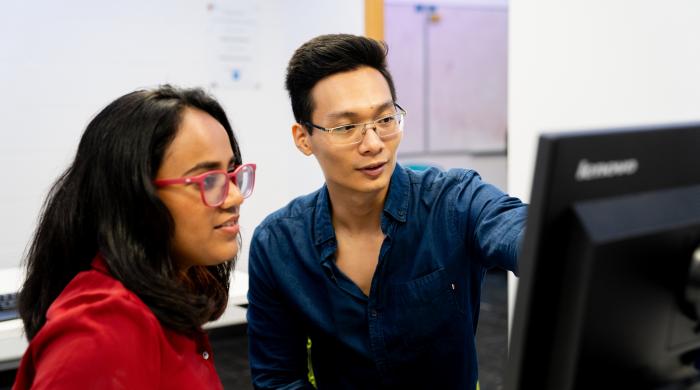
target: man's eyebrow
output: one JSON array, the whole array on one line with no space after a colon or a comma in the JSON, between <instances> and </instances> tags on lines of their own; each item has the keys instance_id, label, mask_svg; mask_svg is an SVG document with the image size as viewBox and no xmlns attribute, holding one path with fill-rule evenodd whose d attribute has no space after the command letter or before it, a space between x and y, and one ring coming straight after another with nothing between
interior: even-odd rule
<instances>
[{"instance_id":1,"label":"man's eyebrow","mask_svg":"<svg viewBox=\"0 0 700 390\"><path fill-rule=\"evenodd\" d=\"M379 114L379 113L389 109L389 108L393 108L396 106L395 105L394 101L387 101L376 108L375 113Z\"/></svg>"},{"instance_id":2,"label":"man's eyebrow","mask_svg":"<svg viewBox=\"0 0 700 390\"><path fill-rule=\"evenodd\" d=\"M357 112L351 111L342 111L338 112L331 113L327 115L328 119L335 120L347 118L352 120L359 116ZM375 108L375 114L378 114L390 108L394 107L394 102L390 100L383 103Z\"/></svg>"},{"instance_id":3,"label":"man's eyebrow","mask_svg":"<svg viewBox=\"0 0 700 390\"><path fill-rule=\"evenodd\" d=\"M337 112L328 114L328 119L333 120L348 118L355 118L357 115L357 113L350 111L343 111L341 112Z\"/></svg>"}]
</instances>

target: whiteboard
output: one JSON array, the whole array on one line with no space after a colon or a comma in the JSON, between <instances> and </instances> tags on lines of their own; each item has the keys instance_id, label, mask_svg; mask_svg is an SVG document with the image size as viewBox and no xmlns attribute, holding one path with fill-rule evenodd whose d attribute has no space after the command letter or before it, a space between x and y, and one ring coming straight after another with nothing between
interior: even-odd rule
<instances>
[{"instance_id":1,"label":"whiteboard","mask_svg":"<svg viewBox=\"0 0 700 390\"><path fill-rule=\"evenodd\" d=\"M281 207L294 197L314 190L323 183L323 176L314 159L305 157L294 148L291 136L292 112L284 86L284 74L287 61L298 46L315 35L339 32L362 34L364 29L364 3L356 0L325 1L321 0L215 1L192 0L118 1L72 0L60 2L42 0L38 1L4 1L0 7L0 152L5 190L0 194L0 268L17 267L33 232L41 205L51 184L72 160L80 137L89 120L107 104L122 94L141 88L170 83L185 87L201 86L217 97L227 111L241 146L244 161L258 163L255 193L244 203L241 214L241 229L244 245L237 268L247 271L247 249L254 227L269 213ZM252 42L227 47L216 40L233 34L248 37ZM225 78L234 74L226 65L238 65L238 82ZM225 54L246 58L220 58Z\"/></svg>"}]
</instances>

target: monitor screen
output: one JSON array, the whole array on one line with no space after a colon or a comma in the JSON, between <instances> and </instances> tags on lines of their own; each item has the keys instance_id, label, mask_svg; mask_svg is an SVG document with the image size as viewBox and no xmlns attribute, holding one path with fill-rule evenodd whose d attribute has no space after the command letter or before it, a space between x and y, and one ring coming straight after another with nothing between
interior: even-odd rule
<instances>
[{"instance_id":1,"label":"monitor screen","mask_svg":"<svg viewBox=\"0 0 700 390\"><path fill-rule=\"evenodd\" d=\"M601 388L639 389L665 389L688 388L697 384L700 340L700 136L700 123L540 135L528 220L519 263L520 273L509 347L509 359L505 381L507 390L545 389L556 390Z\"/></svg>"}]
</instances>

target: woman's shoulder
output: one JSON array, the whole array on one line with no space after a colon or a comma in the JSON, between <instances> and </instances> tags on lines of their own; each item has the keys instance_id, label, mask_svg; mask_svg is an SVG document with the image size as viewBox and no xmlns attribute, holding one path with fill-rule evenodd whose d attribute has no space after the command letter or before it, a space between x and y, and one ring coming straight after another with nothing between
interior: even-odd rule
<instances>
[{"instance_id":1,"label":"woman's shoulder","mask_svg":"<svg viewBox=\"0 0 700 390\"><path fill-rule=\"evenodd\" d=\"M158 385L161 360L161 346L164 340L164 330L153 313L137 296L108 274L93 269L77 274L50 307L45 324L31 341L19 367L18 377L41 388L70 388L77 378L95 388L111 387L115 383L129 384L126 388L150 388Z\"/></svg>"},{"instance_id":2,"label":"woman's shoulder","mask_svg":"<svg viewBox=\"0 0 700 390\"><path fill-rule=\"evenodd\" d=\"M79 273L73 279L64 289L47 311L47 322L45 326L55 321L71 320L84 320L94 317L123 317L139 322L143 325L159 325L158 320L146 304L133 292L128 289L120 282L102 270L93 268Z\"/></svg>"}]
</instances>

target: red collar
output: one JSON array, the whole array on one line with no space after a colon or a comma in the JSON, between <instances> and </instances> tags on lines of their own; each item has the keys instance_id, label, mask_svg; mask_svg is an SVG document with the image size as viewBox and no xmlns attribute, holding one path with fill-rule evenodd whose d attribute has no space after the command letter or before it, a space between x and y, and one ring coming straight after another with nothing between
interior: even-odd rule
<instances>
[{"instance_id":1,"label":"red collar","mask_svg":"<svg viewBox=\"0 0 700 390\"><path fill-rule=\"evenodd\" d=\"M106 263L103 257L100 253L97 253L91 262L91 266L93 269L98 271L107 275L111 275L108 268Z\"/></svg>"}]
</instances>

